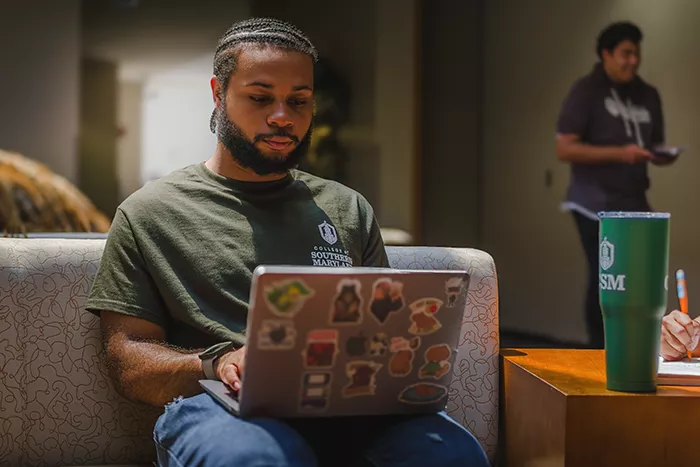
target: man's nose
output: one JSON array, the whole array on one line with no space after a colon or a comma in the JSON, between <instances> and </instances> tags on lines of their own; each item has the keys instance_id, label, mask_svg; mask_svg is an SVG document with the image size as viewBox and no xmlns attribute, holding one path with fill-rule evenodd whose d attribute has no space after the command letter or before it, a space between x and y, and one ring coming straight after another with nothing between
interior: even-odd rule
<instances>
[{"instance_id":1,"label":"man's nose","mask_svg":"<svg viewBox=\"0 0 700 467\"><path fill-rule=\"evenodd\" d=\"M280 103L275 106L270 114L267 119L267 123L271 126L284 127L290 127L294 124L290 116L289 110L286 103Z\"/></svg>"}]
</instances>

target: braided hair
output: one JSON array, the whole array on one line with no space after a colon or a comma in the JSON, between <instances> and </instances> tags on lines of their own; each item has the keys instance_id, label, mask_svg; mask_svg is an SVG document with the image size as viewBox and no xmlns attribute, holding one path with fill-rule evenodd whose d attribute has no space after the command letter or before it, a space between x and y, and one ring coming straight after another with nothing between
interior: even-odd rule
<instances>
[{"instance_id":1,"label":"braided hair","mask_svg":"<svg viewBox=\"0 0 700 467\"><path fill-rule=\"evenodd\" d=\"M310 39L294 26L286 22L271 18L254 18L234 23L220 38L215 53L213 67L214 75L221 85L222 93L226 90L231 75L236 71L237 61L241 51L248 45L255 44L282 48L307 54L312 57L314 65L318 60L318 54ZM215 109L210 120L210 128L213 134L216 129L216 115L217 109Z\"/></svg>"}]
</instances>

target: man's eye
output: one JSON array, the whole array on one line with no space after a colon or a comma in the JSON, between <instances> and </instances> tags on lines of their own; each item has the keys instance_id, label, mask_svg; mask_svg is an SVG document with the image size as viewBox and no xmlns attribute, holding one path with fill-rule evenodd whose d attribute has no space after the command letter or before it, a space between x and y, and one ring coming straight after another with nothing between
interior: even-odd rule
<instances>
[{"instance_id":1,"label":"man's eye","mask_svg":"<svg viewBox=\"0 0 700 467\"><path fill-rule=\"evenodd\" d=\"M290 100L290 104L294 106L302 106L306 105L307 101L305 100L300 99Z\"/></svg>"},{"instance_id":2,"label":"man's eye","mask_svg":"<svg viewBox=\"0 0 700 467\"><path fill-rule=\"evenodd\" d=\"M249 96L251 100L255 101L253 102L263 103L269 101L269 98L264 96Z\"/></svg>"}]
</instances>

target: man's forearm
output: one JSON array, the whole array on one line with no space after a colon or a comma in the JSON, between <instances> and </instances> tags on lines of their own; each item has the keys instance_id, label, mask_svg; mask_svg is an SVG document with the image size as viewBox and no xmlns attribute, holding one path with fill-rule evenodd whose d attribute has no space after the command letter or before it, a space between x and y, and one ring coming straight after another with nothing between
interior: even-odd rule
<instances>
[{"instance_id":1,"label":"man's forearm","mask_svg":"<svg viewBox=\"0 0 700 467\"><path fill-rule=\"evenodd\" d=\"M595 146L578 142L560 142L557 146L557 155L560 160L568 162L587 164L602 164L619 162L621 148L613 146Z\"/></svg>"},{"instance_id":2,"label":"man's forearm","mask_svg":"<svg viewBox=\"0 0 700 467\"><path fill-rule=\"evenodd\" d=\"M197 380L204 378L200 359L197 353L185 353L155 342L133 340L123 335L110 338L108 353L108 364L112 378L118 384L120 393L130 399L161 407L179 396L188 397L202 392Z\"/></svg>"}]
</instances>

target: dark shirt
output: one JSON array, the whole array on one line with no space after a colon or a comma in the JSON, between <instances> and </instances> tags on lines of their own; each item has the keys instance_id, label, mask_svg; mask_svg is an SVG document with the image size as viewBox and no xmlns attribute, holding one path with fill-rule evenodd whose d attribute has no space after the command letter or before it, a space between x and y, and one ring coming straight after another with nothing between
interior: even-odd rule
<instances>
[{"instance_id":1,"label":"dark shirt","mask_svg":"<svg viewBox=\"0 0 700 467\"><path fill-rule=\"evenodd\" d=\"M664 125L661 101L658 91L638 77L626 84L617 84L611 81L599 62L590 73L574 83L563 103L557 123L557 134L577 134L583 143L598 146L620 146L635 144L647 149L664 143ZM572 163L570 182L567 197L568 206L588 214L603 211L645 211L650 210L646 197L646 192L650 185L648 175L648 163L628 164L619 163L593 164Z\"/></svg>"}]
</instances>

